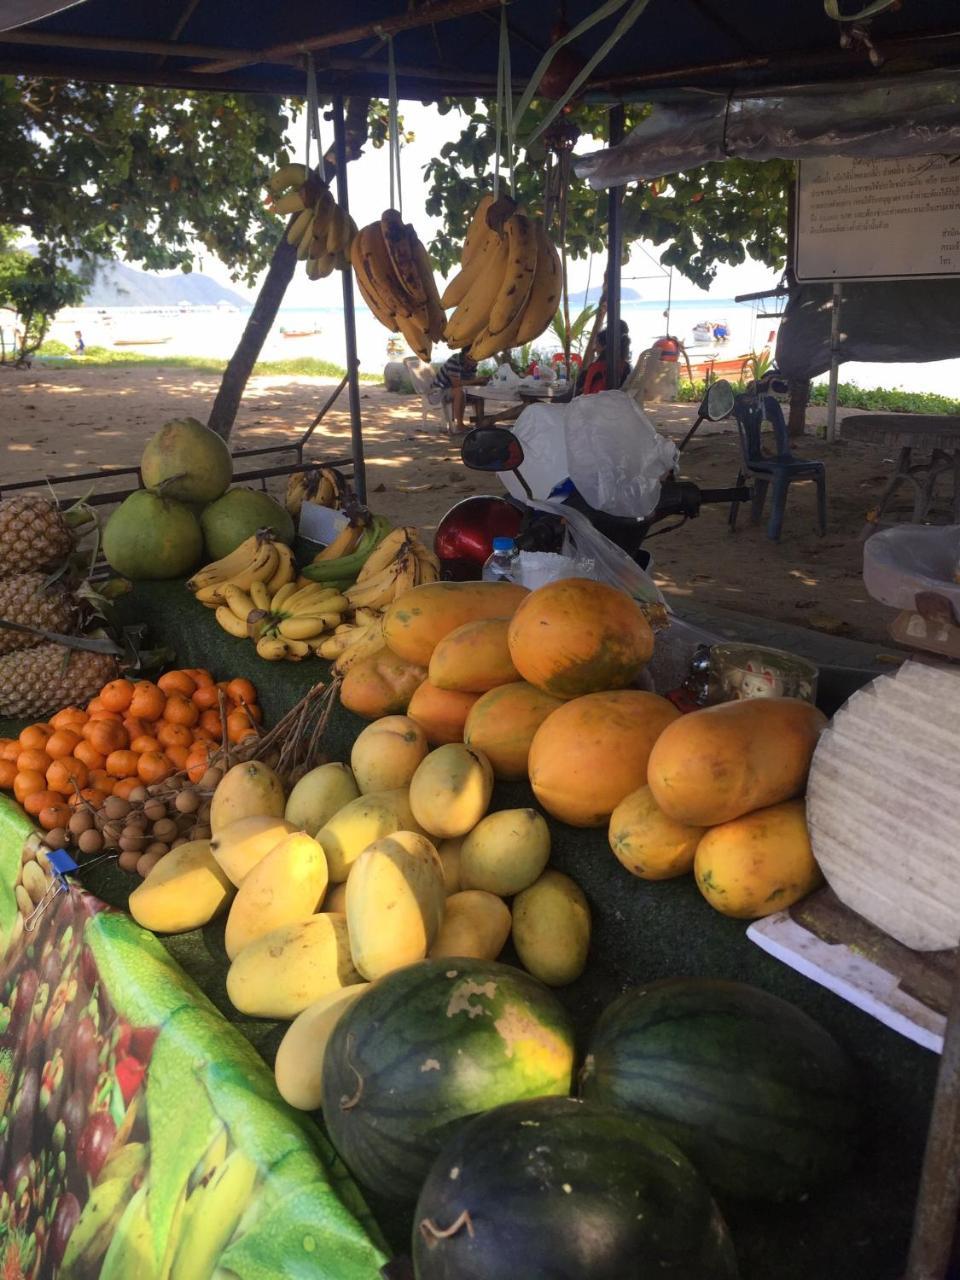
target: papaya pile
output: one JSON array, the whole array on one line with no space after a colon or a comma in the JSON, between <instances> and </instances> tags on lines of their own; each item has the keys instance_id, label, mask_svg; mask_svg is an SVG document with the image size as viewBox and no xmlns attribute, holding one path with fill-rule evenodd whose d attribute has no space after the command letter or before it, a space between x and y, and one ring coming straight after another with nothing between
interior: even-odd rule
<instances>
[{"instance_id":1,"label":"papaya pile","mask_svg":"<svg viewBox=\"0 0 960 1280\"><path fill-rule=\"evenodd\" d=\"M565 579L530 592L515 584L436 582L403 594L384 613L380 647L348 672L340 694L345 707L370 720L403 714L418 725L429 746L461 743L485 756L499 781L528 780L536 800L550 816L576 827L607 827L612 851L632 875L660 880L694 871L698 886L710 905L730 916L754 918L785 908L817 887L821 878L810 848L802 796L813 750L825 720L819 711L798 699L752 699L682 715L668 699L636 687L653 653L654 635L641 607L622 591L587 579Z\"/></svg>"}]
</instances>

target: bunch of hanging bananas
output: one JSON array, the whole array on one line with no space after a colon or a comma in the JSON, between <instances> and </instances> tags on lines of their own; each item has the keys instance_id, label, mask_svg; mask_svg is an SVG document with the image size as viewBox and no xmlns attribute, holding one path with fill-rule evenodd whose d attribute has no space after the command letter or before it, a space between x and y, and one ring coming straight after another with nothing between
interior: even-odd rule
<instances>
[{"instance_id":1,"label":"bunch of hanging bananas","mask_svg":"<svg viewBox=\"0 0 960 1280\"><path fill-rule=\"evenodd\" d=\"M529 217L510 197L487 194L480 201L467 233L461 257L461 270L447 287L441 300L444 309L456 308L446 323L445 342L453 349L469 347L472 358L482 360L499 352L524 345L540 336L554 318L561 295L562 269L558 251L546 233L542 220Z\"/></svg>"},{"instance_id":2,"label":"bunch of hanging bananas","mask_svg":"<svg viewBox=\"0 0 960 1280\"><path fill-rule=\"evenodd\" d=\"M384 516L372 515L367 522L361 519L350 521L330 544L315 556L312 562L304 567L301 573L301 581L328 584L343 590L353 585L363 571L368 560L382 543L393 531L390 523Z\"/></svg>"},{"instance_id":3,"label":"bunch of hanging bananas","mask_svg":"<svg viewBox=\"0 0 960 1280\"><path fill-rule=\"evenodd\" d=\"M300 588L296 582L287 583L272 595L262 582L254 582L246 592L228 583L224 590L225 603L217 608L215 616L218 623L227 633L239 638L248 638L254 642L258 656L269 661L287 660L298 661L312 654L319 657L321 638L341 625L349 605L344 595L332 586L314 582Z\"/></svg>"},{"instance_id":4,"label":"bunch of hanging bananas","mask_svg":"<svg viewBox=\"0 0 960 1280\"><path fill-rule=\"evenodd\" d=\"M305 261L308 278L315 280L330 275L334 268L349 270L351 246L357 234L357 228L351 216L337 204L326 183L301 164L288 164L277 170L268 181L268 205L274 213L291 216L286 237L289 244L297 246L297 260Z\"/></svg>"},{"instance_id":5,"label":"bunch of hanging bananas","mask_svg":"<svg viewBox=\"0 0 960 1280\"><path fill-rule=\"evenodd\" d=\"M413 227L404 223L398 210L386 209L379 220L360 229L352 243L350 254L360 292L374 315L388 330L401 332L412 350L423 360L429 361L433 342L444 339L445 318L429 258Z\"/></svg>"},{"instance_id":6,"label":"bunch of hanging bananas","mask_svg":"<svg viewBox=\"0 0 960 1280\"><path fill-rule=\"evenodd\" d=\"M337 468L325 467L313 467L292 473L288 481L285 497L285 507L292 516L297 517L304 503L311 503L334 509L342 508L351 496L347 480Z\"/></svg>"},{"instance_id":7,"label":"bunch of hanging bananas","mask_svg":"<svg viewBox=\"0 0 960 1280\"><path fill-rule=\"evenodd\" d=\"M227 587L231 587L243 592L249 592L254 584L262 584L265 593L272 597L283 588L295 582L297 571L292 551L288 546L277 540L271 529L261 529L245 540L229 555L202 568L188 580L187 586L201 603L210 608L216 609L226 604Z\"/></svg>"}]
</instances>

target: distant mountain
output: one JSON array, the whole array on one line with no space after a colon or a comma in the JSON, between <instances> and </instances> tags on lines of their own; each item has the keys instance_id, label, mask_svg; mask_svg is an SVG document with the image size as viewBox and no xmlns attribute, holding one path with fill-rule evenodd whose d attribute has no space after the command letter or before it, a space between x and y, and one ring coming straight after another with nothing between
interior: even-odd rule
<instances>
[{"instance_id":1,"label":"distant mountain","mask_svg":"<svg viewBox=\"0 0 960 1280\"><path fill-rule=\"evenodd\" d=\"M144 306L172 306L184 301L189 303L214 305L222 301L241 307L249 306L248 299L200 272L163 276L142 271L119 262L111 262L99 268L82 304L91 307Z\"/></svg>"},{"instance_id":2,"label":"distant mountain","mask_svg":"<svg viewBox=\"0 0 960 1280\"><path fill-rule=\"evenodd\" d=\"M631 287L621 287L621 302L641 301L642 295ZM594 304L598 303L602 294L602 286L594 286L587 291L586 298L587 304ZM575 299L578 305L583 306L583 295L577 291L571 290L571 302Z\"/></svg>"}]
</instances>

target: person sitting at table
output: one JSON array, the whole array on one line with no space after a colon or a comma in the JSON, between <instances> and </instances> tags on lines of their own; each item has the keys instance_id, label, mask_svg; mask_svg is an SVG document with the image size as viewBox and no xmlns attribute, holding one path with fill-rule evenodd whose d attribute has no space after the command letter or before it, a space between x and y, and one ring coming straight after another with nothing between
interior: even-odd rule
<instances>
[{"instance_id":1,"label":"person sitting at table","mask_svg":"<svg viewBox=\"0 0 960 1280\"><path fill-rule=\"evenodd\" d=\"M607 352L608 330L603 328L597 336L598 350L597 358L581 373L577 381L576 394L593 394L607 390ZM621 336L620 346L621 364L620 376L615 389L621 387L631 372L629 330L625 321L620 320Z\"/></svg>"},{"instance_id":2,"label":"person sitting at table","mask_svg":"<svg viewBox=\"0 0 960 1280\"><path fill-rule=\"evenodd\" d=\"M436 404L447 404L451 408L455 430L464 432L465 386L486 385L487 379L477 377L477 362L469 355L469 349L465 348L451 355L441 366L437 372L428 394L430 402Z\"/></svg>"}]
</instances>

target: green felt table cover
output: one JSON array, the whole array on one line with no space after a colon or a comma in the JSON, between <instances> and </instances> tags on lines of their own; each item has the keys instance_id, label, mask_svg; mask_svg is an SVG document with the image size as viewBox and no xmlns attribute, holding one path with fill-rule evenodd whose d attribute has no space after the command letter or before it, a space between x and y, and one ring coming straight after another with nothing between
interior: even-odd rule
<instances>
[{"instance_id":1,"label":"green felt table cover","mask_svg":"<svg viewBox=\"0 0 960 1280\"><path fill-rule=\"evenodd\" d=\"M899 1280L903 1271L938 1059L772 958L747 940L745 923L720 916L704 902L690 876L658 883L633 878L609 852L605 830L576 830L551 819L552 865L574 877L589 898L594 927L589 965L581 980L558 992L584 1036L603 1007L632 984L669 976L702 976L750 982L793 1002L824 1024L853 1056L860 1073L867 1117L861 1154L850 1177L802 1204L781 1206L721 1201L735 1241L743 1280ZM173 646L180 666L207 666L218 679L246 675L257 685L268 726L316 681L328 679L327 664L319 661L265 663L256 656L252 643L227 636L179 582L141 584L120 603L125 620L148 622L152 641ZM201 930L162 941L214 1004L271 1062L286 1025L240 1016L227 1001L222 920ZM330 759L349 760L350 745L366 722L339 707L328 728L327 747ZM125 905L127 894L139 881L113 868L94 871L86 878L93 891L113 905ZM397 1249L404 1248L410 1223L386 1206L370 1201ZM497 786L492 809L532 804L526 783Z\"/></svg>"}]
</instances>

